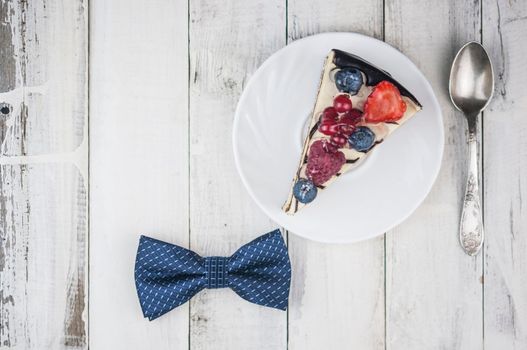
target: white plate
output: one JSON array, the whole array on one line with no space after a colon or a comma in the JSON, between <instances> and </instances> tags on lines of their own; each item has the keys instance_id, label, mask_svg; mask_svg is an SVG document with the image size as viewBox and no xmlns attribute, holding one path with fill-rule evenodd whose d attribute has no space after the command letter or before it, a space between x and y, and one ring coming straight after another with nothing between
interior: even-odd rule
<instances>
[{"instance_id":1,"label":"white plate","mask_svg":"<svg viewBox=\"0 0 527 350\"><path fill-rule=\"evenodd\" d=\"M437 100L429 83L415 65L399 51L383 42L369 37L353 33L325 33L298 40L275 53L259 68L247 85L240 99L234 120L233 139L235 162L243 182L252 197L265 213L278 224L295 234L317 241L339 243L355 242L382 234L407 218L420 204L429 192L439 171L443 150L444 136L441 112ZM314 105L323 63L328 52L334 47L357 55L389 72L421 102L423 109L387 139L357 168L344 175L320 194L316 200L293 216L286 215L281 208L287 197L300 157L303 139L303 129Z\"/></svg>"}]
</instances>

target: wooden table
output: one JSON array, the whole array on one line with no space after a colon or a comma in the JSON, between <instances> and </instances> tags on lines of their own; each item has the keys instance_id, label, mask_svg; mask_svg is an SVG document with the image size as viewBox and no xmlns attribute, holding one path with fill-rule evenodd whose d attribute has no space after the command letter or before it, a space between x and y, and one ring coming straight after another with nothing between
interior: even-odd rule
<instances>
[{"instance_id":1,"label":"wooden table","mask_svg":"<svg viewBox=\"0 0 527 350\"><path fill-rule=\"evenodd\" d=\"M91 0L0 0L0 348L25 349L232 349L527 349L527 130L527 5L526 1L298 0ZM142 318L132 278L138 236L143 233L186 246L203 255L228 255L243 243L276 227L249 198L235 170L231 148L232 121L236 103L249 78L268 56L298 38L325 31L353 31L383 39L409 56L429 79L442 106L446 136L442 169L430 196L408 220L381 237L353 245L324 245L286 233L294 271L289 311L283 312L248 304L229 290L208 290L153 323ZM496 93L480 124L486 242L482 253L471 259L458 246L458 226L467 165L464 118L451 106L447 93L449 66L457 49L468 40L482 41L489 51L495 67Z\"/></svg>"}]
</instances>

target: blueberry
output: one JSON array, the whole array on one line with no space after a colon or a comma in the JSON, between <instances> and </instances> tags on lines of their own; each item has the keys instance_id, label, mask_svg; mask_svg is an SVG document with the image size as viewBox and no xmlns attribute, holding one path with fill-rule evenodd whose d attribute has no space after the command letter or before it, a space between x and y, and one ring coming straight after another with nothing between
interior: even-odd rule
<instances>
[{"instance_id":1,"label":"blueberry","mask_svg":"<svg viewBox=\"0 0 527 350\"><path fill-rule=\"evenodd\" d=\"M295 198L300 202L305 204L310 202L314 200L317 194L317 188L311 180L300 178L295 184L293 188L293 193Z\"/></svg>"},{"instance_id":2,"label":"blueberry","mask_svg":"<svg viewBox=\"0 0 527 350\"><path fill-rule=\"evenodd\" d=\"M358 92L361 87L363 83L363 77L361 73L358 69L352 68L344 68L335 73L335 83L338 90L342 92L349 93L354 95Z\"/></svg>"},{"instance_id":3,"label":"blueberry","mask_svg":"<svg viewBox=\"0 0 527 350\"><path fill-rule=\"evenodd\" d=\"M375 139L375 135L371 129L365 126L361 126L356 129L350 136L348 140L349 145L353 148L360 152L364 152L368 150L373 146Z\"/></svg>"}]
</instances>

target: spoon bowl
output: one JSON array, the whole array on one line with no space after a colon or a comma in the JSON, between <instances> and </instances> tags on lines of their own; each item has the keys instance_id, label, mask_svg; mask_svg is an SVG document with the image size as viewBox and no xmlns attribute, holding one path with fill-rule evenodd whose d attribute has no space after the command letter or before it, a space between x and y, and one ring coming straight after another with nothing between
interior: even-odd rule
<instances>
[{"instance_id":1,"label":"spoon bowl","mask_svg":"<svg viewBox=\"0 0 527 350\"><path fill-rule=\"evenodd\" d=\"M483 46L476 42L469 42L460 49L453 61L450 75L449 90L451 99L455 107L467 115L471 115L476 114L485 109L492 97L494 88L494 79L492 65L489 57Z\"/></svg>"}]
</instances>

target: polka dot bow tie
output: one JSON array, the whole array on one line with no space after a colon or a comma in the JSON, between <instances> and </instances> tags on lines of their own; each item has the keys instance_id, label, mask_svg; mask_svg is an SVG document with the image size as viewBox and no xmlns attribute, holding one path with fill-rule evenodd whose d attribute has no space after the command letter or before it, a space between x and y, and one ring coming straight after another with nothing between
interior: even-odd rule
<instances>
[{"instance_id":1,"label":"polka dot bow tie","mask_svg":"<svg viewBox=\"0 0 527 350\"><path fill-rule=\"evenodd\" d=\"M135 281L139 299L144 316L152 320L168 312L187 301L204 288L230 288L244 299L253 303L283 310L287 308L291 276L291 268L288 253L280 231L275 230L260 237L243 246L230 257L203 257L185 248L141 235L135 265Z\"/></svg>"}]
</instances>

